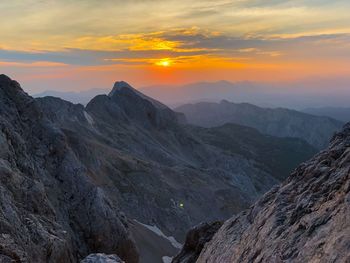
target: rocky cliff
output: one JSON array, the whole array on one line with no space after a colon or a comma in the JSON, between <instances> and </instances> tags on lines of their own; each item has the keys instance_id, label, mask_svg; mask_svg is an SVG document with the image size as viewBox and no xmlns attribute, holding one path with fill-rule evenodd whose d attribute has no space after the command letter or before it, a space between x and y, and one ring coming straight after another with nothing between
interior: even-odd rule
<instances>
[{"instance_id":1,"label":"rocky cliff","mask_svg":"<svg viewBox=\"0 0 350 263\"><path fill-rule=\"evenodd\" d=\"M247 210L225 222L210 242L206 244L197 260L188 261L184 260L180 262L274 262L350 262L350 124L347 124L341 132L334 136L328 148L309 161L301 165L279 186L274 188L266 194L257 202Z\"/></svg>"},{"instance_id":2,"label":"rocky cliff","mask_svg":"<svg viewBox=\"0 0 350 263\"><path fill-rule=\"evenodd\" d=\"M108 253L117 252L121 257L129 262L138 262L138 256L136 247L129 232L125 218L120 214L117 204L104 193L92 180L87 169L79 160L77 156L69 146L68 138L59 128L46 117L45 113L36 101L23 92L18 83L1 74L0 79L0 216L0 262L74 262L92 252L97 251Z\"/></svg>"}]
</instances>

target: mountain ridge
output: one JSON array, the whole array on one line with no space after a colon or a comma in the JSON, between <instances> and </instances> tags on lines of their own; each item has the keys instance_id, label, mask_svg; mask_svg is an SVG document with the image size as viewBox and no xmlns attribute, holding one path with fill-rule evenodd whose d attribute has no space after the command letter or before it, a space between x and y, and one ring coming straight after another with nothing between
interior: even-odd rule
<instances>
[{"instance_id":1,"label":"mountain ridge","mask_svg":"<svg viewBox=\"0 0 350 263\"><path fill-rule=\"evenodd\" d=\"M283 108L263 108L247 103L233 103L223 99L220 103L212 103L204 102L193 104L186 104L175 109L175 111L181 112L185 115L188 122L197 125L205 127L213 127L229 123L234 123L254 128L263 133L279 137L297 137L305 140L318 149L321 149L327 145L333 133L342 128L343 123L328 117L323 117L315 116L297 111Z\"/></svg>"},{"instance_id":2,"label":"mountain ridge","mask_svg":"<svg viewBox=\"0 0 350 263\"><path fill-rule=\"evenodd\" d=\"M331 118L339 120L345 122L349 122L350 120L350 108L342 107L325 107L321 108L307 108L302 111L304 112L315 115L322 116L327 116Z\"/></svg>"}]
</instances>

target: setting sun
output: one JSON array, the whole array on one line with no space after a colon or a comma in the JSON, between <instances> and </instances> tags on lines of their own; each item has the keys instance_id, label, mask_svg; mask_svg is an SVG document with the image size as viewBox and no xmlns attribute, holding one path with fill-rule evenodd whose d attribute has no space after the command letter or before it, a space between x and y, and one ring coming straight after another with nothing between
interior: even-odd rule
<instances>
[{"instance_id":1,"label":"setting sun","mask_svg":"<svg viewBox=\"0 0 350 263\"><path fill-rule=\"evenodd\" d=\"M162 59L159 61L155 63L155 64L159 66L168 67L172 64L170 60L166 58L167 59Z\"/></svg>"}]
</instances>

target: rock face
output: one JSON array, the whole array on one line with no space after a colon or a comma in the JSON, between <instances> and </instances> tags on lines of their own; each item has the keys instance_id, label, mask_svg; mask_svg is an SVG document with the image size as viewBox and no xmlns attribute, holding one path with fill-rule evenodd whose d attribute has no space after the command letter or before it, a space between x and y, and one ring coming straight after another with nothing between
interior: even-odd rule
<instances>
[{"instance_id":1,"label":"rock face","mask_svg":"<svg viewBox=\"0 0 350 263\"><path fill-rule=\"evenodd\" d=\"M225 222L225 223L205 247L198 258L197 262L279 262L350 262L350 124L347 124L341 132L334 136L328 149L317 155L308 162L301 165L285 182L271 190L249 209Z\"/></svg>"},{"instance_id":2,"label":"rock face","mask_svg":"<svg viewBox=\"0 0 350 263\"><path fill-rule=\"evenodd\" d=\"M160 103L141 94L125 83L117 82L110 95L98 95L87 106L77 105L52 97L33 99L22 90L18 83L1 74L0 83L0 259L22 262L77 262L92 253L116 254L127 263L138 262L139 252L138 246L146 241L139 238L137 245L128 225L131 219L161 229L166 237L173 236L180 241L184 240L185 233L190 227L204 220L225 219L247 207L257 198L281 180L294 165L308 158L313 150L307 143L297 140L293 142L281 139L278 147L269 139L250 130L243 132L262 139L268 152L276 152L286 159L290 151L300 154L292 162L277 170L269 164L270 160L261 158L254 140L247 140L246 144L237 143L242 133L237 132L233 139L230 134L239 128L234 126L212 131L199 129L185 125L179 115ZM231 142L229 147L223 143L226 137Z\"/></svg>"},{"instance_id":3,"label":"rock face","mask_svg":"<svg viewBox=\"0 0 350 263\"><path fill-rule=\"evenodd\" d=\"M18 83L1 74L0 79L0 217L0 258L19 262L74 262L92 252L97 251L108 253L117 253L128 262L138 262L138 256L136 248L132 238L128 231L127 223L119 211L117 204L105 194L103 190L94 183L88 174L88 170L79 160L74 152L69 146L69 140L60 129L46 117L45 113L36 101L23 92Z\"/></svg>"},{"instance_id":4,"label":"rock face","mask_svg":"<svg viewBox=\"0 0 350 263\"><path fill-rule=\"evenodd\" d=\"M205 244L209 242L222 225L222 222L216 221L218 222L206 223L202 223L189 231L186 237L185 243L180 253L173 259L172 263L191 263L196 261L202 250Z\"/></svg>"},{"instance_id":5,"label":"rock face","mask_svg":"<svg viewBox=\"0 0 350 263\"><path fill-rule=\"evenodd\" d=\"M340 121L335 120L328 117L315 116L292 110L280 108L273 109L261 108L251 104L245 103L234 103L223 100L219 103L211 103L203 102L195 104L189 104L178 107L175 111L184 113L189 123L205 127L210 127L219 126L229 122L254 128L265 134L281 137L294 137L303 139L318 149L324 149L335 132L339 131L344 124Z\"/></svg>"}]
</instances>

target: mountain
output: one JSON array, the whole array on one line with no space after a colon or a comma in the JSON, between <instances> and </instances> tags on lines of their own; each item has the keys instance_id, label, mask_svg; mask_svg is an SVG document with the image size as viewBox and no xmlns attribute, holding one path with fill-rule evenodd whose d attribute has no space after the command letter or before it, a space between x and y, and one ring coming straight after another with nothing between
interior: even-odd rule
<instances>
[{"instance_id":1,"label":"mountain","mask_svg":"<svg viewBox=\"0 0 350 263\"><path fill-rule=\"evenodd\" d=\"M319 116L326 116L345 122L349 122L350 120L350 108L332 107L324 107L322 108L308 108L303 110L303 112Z\"/></svg>"},{"instance_id":2,"label":"mountain","mask_svg":"<svg viewBox=\"0 0 350 263\"><path fill-rule=\"evenodd\" d=\"M183 251L174 259L173 263L207 262L297 262L349 262L350 256L350 139L350 123L345 126L343 130L333 137L329 147L307 162L301 165L279 186L274 187L250 208L226 221L214 235L213 233L217 228L217 224L200 225L189 233Z\"/></svg>"},{"instance_id":3,"label":"mountain","mask_svg":"<svg viewBox=\"0 0 350 263\"><path fill-rule=\"evenodd\" d=\"M173 107L189 103L205 102L219 102L224 99L238 103L245 102L264 107L284 107L294 109L303 109L311 107L324 107L325 105L339 107L348 107L349 104L348 99L350 95L349 90L349 79L313 79L290 82L270 82L272 83L260 82L242 81L232 82L224 80L212 82L198 82L182 85L157 85L140 88L140 91L147 95Z\"/></svg>"},{"instance_id":4,"label":"mountain","mask_svg":"<svg viewBox=\"0 0 350 263\"><path fill-rule=\"evenodd\" d=\"M160 103L149 99L125 83L117 82L110 95L100 95L91 100L85 108L80 105L74 105L56 98L45 98L37 100L53 123L58 123L69 139L76 154L94 176L110 187L119 189L118 202L127 216L148 224L154 224L168 234L174 235L181 240L188 227L206 218L227 218L230 213L236 213L276 183L301 161L307 159L314 152L313 148L300 140L295 142L294 150L299 152L300 157L295 156L290 165L286 165L283 170L272 168L269 160L262 160L242 149L249 146L236 145L234 150L230 151L205 139L203 133L182 125L176 113ZM289 141L280 141L285 149L283 156L289 155ZM269 150L276 150L275 144ZM255 136L255 131L249 131Z\"/></svg>"},{"instance_id":5,"label":"mountain","mask_svg":"<svg viewBox=\"0 0 350 263\"><path fill-rule=\"evenodd\" d=\"M192 124L207 127L219 126L228 123L234 123L254 128L265 134L281 137L294 137L303 139L318 149L321 149L327 146L329 140L336 131L340 130L343 124L342 122L326 117L315 116L292 110L281 108L272 109L270 108L262 108L251 104L245 103L237 104L224 100L219 103L213 103L205 102L193 104L186 104L174 110L185 114L187 121Z\"/></svg>"},{"instance_id":6,"label":"mountain","mask_svg":"<svg viewBox=\"0 0 350 263\"><path fill-rule=\"evenodd\" d=\"M190 227L202 221L224 219L243 210L288 174L290 170L313 154L314 148L301 139L284 139L263 135L255 130L235 125L212 129L205 129L184 124L183 117L159 102L142 94L124 82L117 82L109 94L96 96L85 106L53 97L33 98L26 94L17 82L0 74L0 195L0 260L24 262L76 262L94 253L116 254L126 262L157 262L175 254ZM261 146L269 153L261 157ZM279 165L272 165L272 158L277 158Z\"/></svg>"},{"instance_id":7,"label":"mountain","mask_svg":"<svg viewBox=\"0 0 350 263\"><path fill-rule=\"evenodd\" d=\"M119 211L117 203L106 195L104 191L96 184L86 168L79 160L69 145L68 139L61 129L47 119L44 112L35 99L27 95L16 82L0 74L0 171L0 192L1 196L0 203L0 262L76 262L78 258L97 250L109 253L117 252L121 257L129 262L138 262L137 250L132 237L127 228L126 218Z\"/></svg>"}]
</instances>

